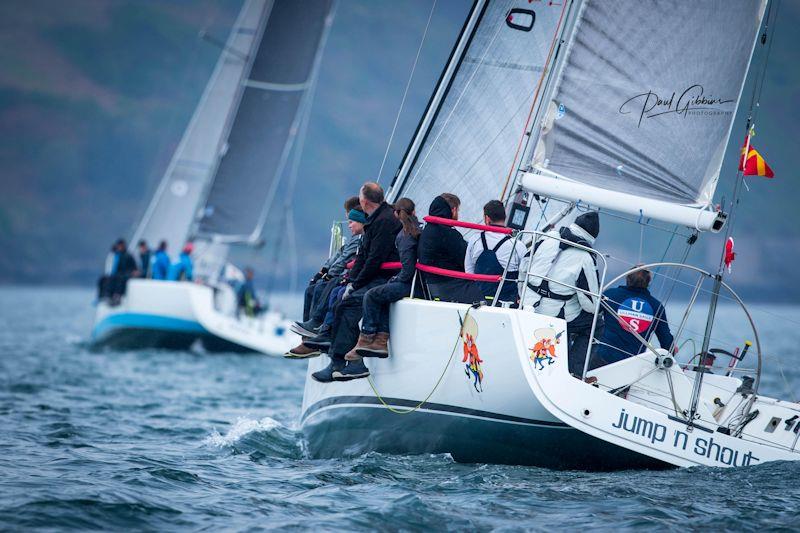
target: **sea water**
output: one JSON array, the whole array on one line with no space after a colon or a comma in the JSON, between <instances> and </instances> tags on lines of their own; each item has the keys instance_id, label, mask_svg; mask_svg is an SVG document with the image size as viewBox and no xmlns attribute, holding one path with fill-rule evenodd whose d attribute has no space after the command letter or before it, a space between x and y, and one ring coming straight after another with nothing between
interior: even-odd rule
<instances>
[{"instance_id":1,"label":"sea water","mask_svg":"<svg viewBox=\"0 0 800 533\"><path fill-rule=\"evenodd\" d=\"M306 364L252 355L157 351L91 352L86 343L93 317L92 292L84 289L4 289L0 289L0 529L193 530L243 530L266 528L345 530L549 530L662 528L671 529L796 529L800 504L800 463L774 463L732 470L709 468L599 473L478 464L457 464L448 455L394 456L373 453L350 459L316 460L307 457L298 424ZM800 307L756 306L762 341L768 354L762 392L787 399L800 383ZM720 312L720 329L730 325L725 306Z\"/></svg>"}]
</instances>

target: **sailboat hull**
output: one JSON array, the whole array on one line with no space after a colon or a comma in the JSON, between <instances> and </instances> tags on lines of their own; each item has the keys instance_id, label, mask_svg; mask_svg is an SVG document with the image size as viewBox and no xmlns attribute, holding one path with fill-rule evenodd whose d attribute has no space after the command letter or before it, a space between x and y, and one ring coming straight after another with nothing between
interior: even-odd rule
<instances>
[{"instance_id":1,"label":"sailboat hull","mask_svg":"<svg viewBox=\"0 0 800 533\"><path fill-rule=\"evenodd\" d=\"M207 286L193 283L133 279L129 281L125 297L119 305L113 306L101 301L98 305L91 341L95 348L129 349L155 348L185 350L199 342L205 350L213 352L260 352L272 355L281 355L300 340L288 330L289 322L276 313L268 313L255 318L235 316L234 309L222 309L225 292Z\"/></svg>"},{"instance_id":2,"label":"sailboat hull","mask_svg":"<svg viewBox=\"0 0 800 533\"><path fill-rule=\"evenodd\" d=\"M508 309L491 308L471 309L465 305L406 299L394 305L392 315L391 357L387 359L368 359L373 386L365 379L342 383L320 384L310 374L328 364L326 356L309 362L301 423L311 456L321 458L358 455L372 451L397 454L450 454L455 461L522 465L564 469L611 470L633 468L665 468L667 464L603 441L576 430L554 417L538 403L526 381L516 353L528 351L528 344L520 336L543 328L564 330L563 321ZM471 332L465 361L464 335L459 336L462 321ZM478 378L468 364L476 351L480 360Z\"/></svg>"}]
</instances>

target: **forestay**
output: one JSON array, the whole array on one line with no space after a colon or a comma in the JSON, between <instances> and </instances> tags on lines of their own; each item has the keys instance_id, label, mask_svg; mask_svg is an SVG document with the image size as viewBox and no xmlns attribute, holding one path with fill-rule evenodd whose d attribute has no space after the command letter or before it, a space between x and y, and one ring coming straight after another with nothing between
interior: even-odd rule
<instances>
[{"instance_id":1,"label":"forestay","mask_svg":"<svg viewBox=\"0 0 800 533\"><path fill-rule=\"evenodd\" d=\"M331 0L298 1L294 0L275 0L249 74L244 82L240 105L233 121L199 226L199 234L226 242L252 242L258 239L270 204L287 161L297 129L303 99L311 85L325 32L330 23Z\"/></svg>"},{"instance_id":2,"label":"forestay","mask_svg":"<svg viewBox=\"0 0 800 533\"><path fill-rule=\"evenodd\" d=\"M139 224L133 238L134 242L143 238L152 244L165 239L173 252L180 249L196 219L198 209L211 180L228 121L235 108L242 78L248 65L247 56L253 52L258 43L258 39L269 4L266 0L248 0L243 6L192 118L159 186Z\"/></svg>"},{"instance_id":3,"label":"forestay","mask_svg":"<svg viewBox=\"0 0 800 533\"><path fill-rule=\"evenodd\" d=\"M399 168L390 195L390 200L408 195L424 210L434 197L444 192L456 193L462 201L461 219L479 222L483 203L500 197L506 182L516 169L521 158L520 148L537 91L546 72L545 65L562 23L565 3L538 2L533 4L526 0L493 0L476 2L424 116Z\"/></svg>"},{"instance_id":4,"label":"forestay","mask_svg":"<svg viewBox=\"0 0 800 533\"><path fill-rule=\"evenodd\" d=\"M622 204L632 202L630 212L640 213L637 198L647 199L641 205L654 206L660 202L703 209L711 205L727 143L765 6L765 0L712 0L685 2L651 0L583 1L533 158L533 168L542 174L525 177L525 187L540 193L551 193L552 178L565 178L582 186L562 184L568 200L583 200L606 207L600 197ZM620 194L605 195L597 190Z\"/></svg>"}]
</instances>

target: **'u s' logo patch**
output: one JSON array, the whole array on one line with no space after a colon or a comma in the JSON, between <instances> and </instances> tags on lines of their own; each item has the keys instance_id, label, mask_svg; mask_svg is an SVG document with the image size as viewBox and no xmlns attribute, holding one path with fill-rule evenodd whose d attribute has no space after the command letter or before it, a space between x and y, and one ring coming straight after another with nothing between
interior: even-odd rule
<instances>
[{"instance_id":1,"label":"'u s' logo patch","mask_svg":"<svg viewBox=\"0 0 800 533\"><path fill-rule=\"evenodd\" d=\"M620 306L617 312L620 319L620 324L626 331L634 331L640 334L644 333L651 324L654 318L652 308L648 302L642 299L633 297L626 299Z\"/></svg>"}]
</instances>

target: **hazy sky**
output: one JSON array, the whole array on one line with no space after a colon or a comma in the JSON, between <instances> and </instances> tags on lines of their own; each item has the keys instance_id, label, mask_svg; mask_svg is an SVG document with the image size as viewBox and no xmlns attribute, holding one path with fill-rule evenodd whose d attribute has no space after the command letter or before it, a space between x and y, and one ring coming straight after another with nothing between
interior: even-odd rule
<instances>
[{"instance_id":1,"label":"hazy sky","mask_svg":"<svg viewBox=\"0 0 800 533\"><path fill-rule=\"evenodd\" d=\"M241 3L234 0L131 0L7 1L0 3L0 212L0 282L90 283L101 266L109 242L119 235L129 235L161 177L216 61L218 50L196 37L202 28L224 39ZM329 221L340 216L340 203L364 181L376 177L431 6L430 0L340 0L321 70L302 161L295 212L303 277L314 269L327 249ZM789 281L800 258L800 232L795 204L800 188L795 170L800 158L800 70L798 66L800 2L782 2L754 143L776 172L775 180L750 179L736 226L738 257L732 280L756 295L777 290L783 298L800 301L800 288ZM381 180L388 185L471 4L470 0L438 0L406 105ZM703 240L689 260L714 264L720 250L712 238ZM728 152L718 195L728 194L736 162L735 152ZM740 144L743 129L737 124L731 145ZM243 261L265 263L250 253ZM638 233L631 245L638 248Z\"/></svg>"}]
</instances>

